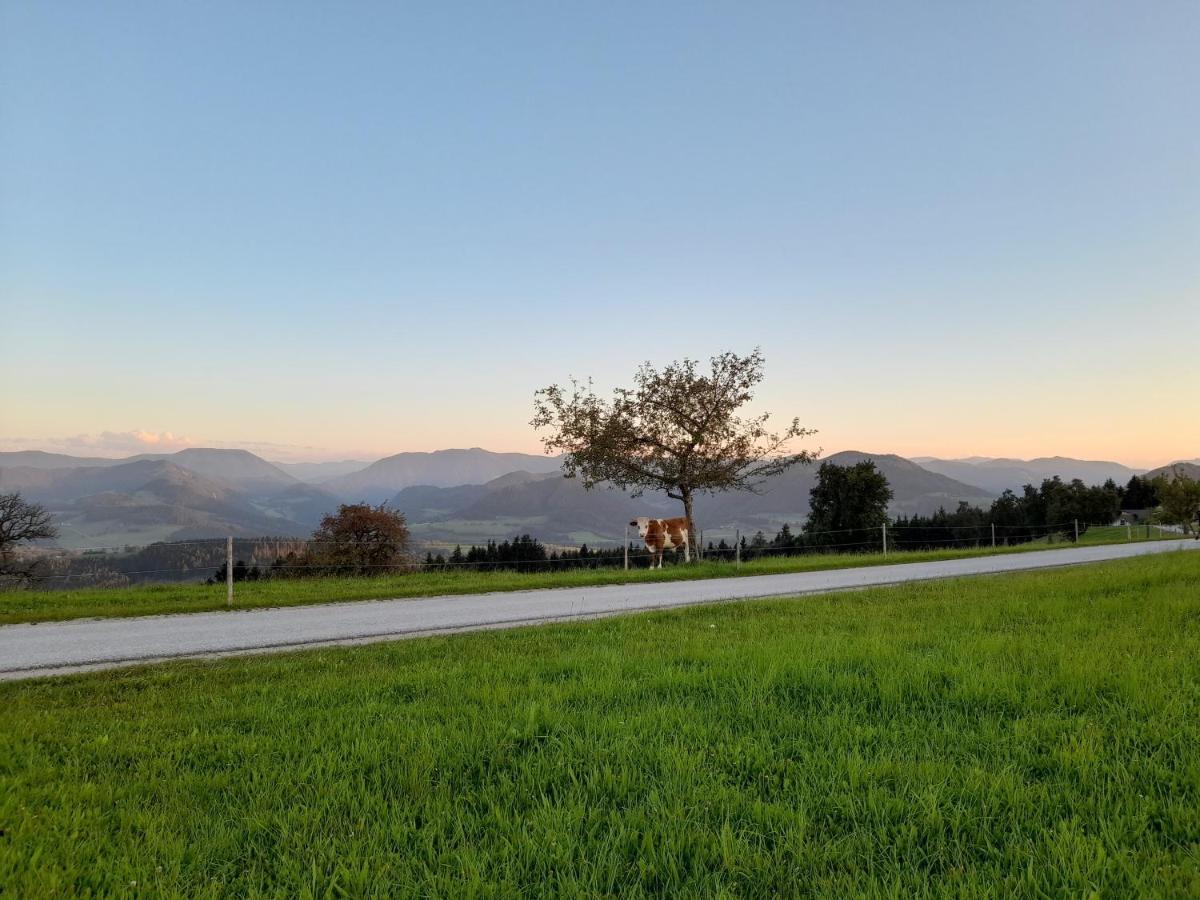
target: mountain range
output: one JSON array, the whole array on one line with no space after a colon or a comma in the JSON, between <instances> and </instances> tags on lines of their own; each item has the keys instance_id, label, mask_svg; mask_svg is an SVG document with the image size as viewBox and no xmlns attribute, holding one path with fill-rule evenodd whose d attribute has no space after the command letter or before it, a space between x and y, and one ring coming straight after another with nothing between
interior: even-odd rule
<instances>
[{"instance_id":1,"label":"mountain range","mask_svg":"<svg viewBox=\"0 0 1200 900\"><path fill-rule=\"evenodd\" d=\"M36 451L0 452L0 491L17 491L51 510L61 530L60 545L75 548L231 535L292 537L309 535L323 516L343 502L387 502L406 514L416 538L434 545L477 542L527 532L550 542L572 543L620 540L626 522L636 515L680 515L679 504L651 491L639 499L603 486L587 492L579 481L561 478L559 458L517 453L495 453L479 448L397 454L374 462L347 460L334 463L274 464L244 450L194 448L170 454L144 454L124 459L78 457ZM1114 463L1056 458L1031 460L987 459L944 460L846 451L827 458L842 465L871 457L888 479L894 492L892 513L928 513L961 502L986 505L1001 491L1056 475L1097 483L1111 477L1123 484L1137 470ZM738 530L771 532L784 522L795 524L804 519L817 466L795 466L754 493L742 492L698 497L696 516L710 535Z\"/></svg>"},{"instance_id":2,"label":"mountain range","mask_svg":"<svg viewBox=\"0 0 1200 900\"><path fill-rule=\"evenodd\" d=\"M399 453L373 463L360 470L335 477L323 483L326 488L342 496L353 497L376 503L386 500L403 488L416 485L448 487L470 484L480 484L514 471L527 471L533 473L548 473L558 471L561 461L556 457L518 453L496 453L479 448L444 450L426 453Z\"/></svg>"},{"instance_id":3,"label":"mountain range","mask_svg":"<svg viewBox=\"0 0 1200 900\"><path fill-rule=\"evenodd\" d=\"M547 540L569 543L621 540L626 522L639 515L670 516L682 514L680 504L655 491L636 499L623 492L602 485L588 492L578 480L563 479L557 472L543 475L520 471L485 484L446 488L416 487L399 491L392 499L392 505L405 511L414 528L427 538L445 542L499 526L505 534L526 530ZM709 534L733 535L734 530L774 532L786 521L794 525L807 517L809 493L816 480L816 466L795 466L775 478L755 493L743 492L700 496L696 501L696 516ZM931 513L941 506L953 508L961 501L988 505L995 495L926 470L899 456L846 451L827 457L830 462L848 466L869 457L886 476L894 492L892 513Z\"/></svg>"},{"instance_id":4,"label":"mountain range","mask_svg":"<svg viewBox=\"0 0 1200 900\"><path fill-rule=\"evenodd\" d=\"M317 484L325 482L337 477L359 471L366 468L373 463L369 460L343 460L323 462L286 462L272 461L272 465L302 481Z\"/></svg>"},{"instance_id":5,"label":"mountain range","mask_svg":"<svg viewBox=\"0 0 1200 900\"><path fill-rule=\"evenodd\" d=\"M912 461L928 470L999 494L1007 489L1015 490L1026 484L1040 485L1043 480L1058 475L1066 482L1077 478L1088 484L1101 484L1110 478L1123 487L1134 474L1142 474L1145 470L1132 468L1116 462L1073 459L1064 457L1047 457L1028 460L978 457L959 459L941 459L929 457L914 457Z\"/></svg>"},{"instance_id":6,"label":"mountain range","mask_svg":"<svg viewBox=\"0 0 1200 900\"><path fill-rule=\"evenodd\" d=\"M146 455L92 464L92 460L50 454L0 453L0 491L19 491L25 498L42 504L52 513L60 531L59 544L70 547L149 543L155 541L221 536L296 536L310 533L323 514L336 507L338 498L318 487L300 481L245 450L190 449L167 455Z\"/></svg>"}]
</instances>

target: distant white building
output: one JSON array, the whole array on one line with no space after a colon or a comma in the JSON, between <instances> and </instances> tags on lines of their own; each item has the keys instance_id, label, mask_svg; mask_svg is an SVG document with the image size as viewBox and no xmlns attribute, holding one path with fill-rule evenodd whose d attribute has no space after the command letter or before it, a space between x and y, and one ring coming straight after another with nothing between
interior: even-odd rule
<instances>
[{"instance_id":1,"label":"distant white building","mask_svg":"<svg viewBox=\"0 0 1200 900\"><path fill-rule=\"evenodd\" d=\"M1156 507L1147 509L1127 510L1121 510L1119 524L1144 524L1149 522L1156 511Z\"/></svg>"}]
</instances>

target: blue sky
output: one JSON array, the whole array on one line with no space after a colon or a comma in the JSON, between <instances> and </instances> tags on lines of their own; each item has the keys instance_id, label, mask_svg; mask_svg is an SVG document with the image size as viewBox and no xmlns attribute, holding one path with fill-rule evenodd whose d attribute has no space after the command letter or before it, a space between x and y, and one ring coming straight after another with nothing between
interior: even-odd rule
<instances>
[{"instance_id":1,"label":"blue sky","mask_svg":"<svg viewBox=\"0 0 1200 900\"><path fill-rule=\"evenodd\" d=\"M0 3L0 375L21 385L0 404L0 444L114 452L146 443L254 445L283 458L365 455L459 445L532 450L531 392L570 375L592 375L602 388L625 381L636 364L762 346L769 362L761 406L819 429L821 446L932 455L1080 455L1148 464L1200 455L1195 385L1200 345L1200 5L1193 3L656 4Z\"/></svg>"}]
</instances>

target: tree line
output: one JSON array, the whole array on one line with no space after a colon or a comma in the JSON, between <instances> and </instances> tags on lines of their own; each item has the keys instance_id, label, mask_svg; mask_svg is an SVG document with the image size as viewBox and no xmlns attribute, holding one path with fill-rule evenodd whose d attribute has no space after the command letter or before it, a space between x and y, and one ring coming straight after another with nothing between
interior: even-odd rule
<instances>
[{"instance_id":1,"label":"tree line","mask_svg":"<svg viewBox=\"0 0 1200 900\"><path fill-rule=\"evenodd\" d=\"M1200 535L1200 516L1200 484L1178 468L1170 478L1147 479L1134 475L1124 487L1109 479L1103 485L1088 485L1079 479L1064 481L1058 476L1044 480L1040 486L1027 484L1019 491L1007 490L986 509L961 501L953 512L941 509L932 514L889 517L886 509L893 495L886 478L869 459L852 466L823 463L811 495L810 512L802 531L794 532L786 523L772 539L760 532L742 544L742 558L749 559L768 554L882 548L884 523L888 524L888 546L900 550L929 550L991 544L994 535L996 545L1018 545L1056 535L1064 541L1074 541L1077 527L1081 537L1091 526L1115 523L1123 510L1156 510L1154 519Z\"/></svg>"}]
</instances>

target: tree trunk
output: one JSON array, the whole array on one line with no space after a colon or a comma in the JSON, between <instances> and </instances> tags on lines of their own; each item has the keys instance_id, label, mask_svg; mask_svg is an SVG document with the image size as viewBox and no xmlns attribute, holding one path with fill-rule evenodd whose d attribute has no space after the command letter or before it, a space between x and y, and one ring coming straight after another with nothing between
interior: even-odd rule
<instances>
[{"instance_id":1,"label":"tree trunk","mask_svg":"<svg viewBox=\"0 0 1200 900\"><path fill-rule=\"evenodd\" d=\"M693 558L699 560L699 554L697 550L697 539L694 521L693 508L693 495L691 491L687 489L681 489L682 501L684 505L688 532L688 543L691 549Z\"/></svg>"}]
</instances>

